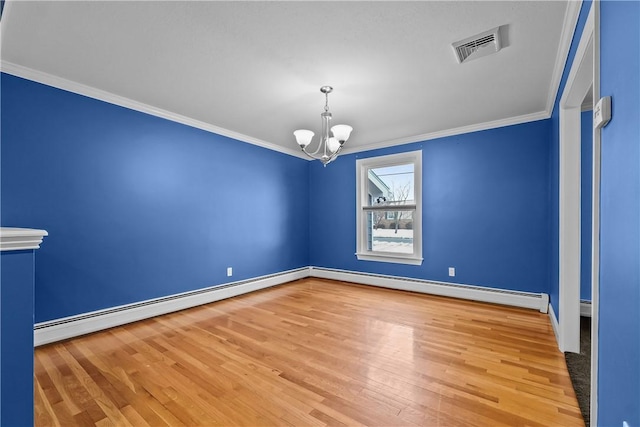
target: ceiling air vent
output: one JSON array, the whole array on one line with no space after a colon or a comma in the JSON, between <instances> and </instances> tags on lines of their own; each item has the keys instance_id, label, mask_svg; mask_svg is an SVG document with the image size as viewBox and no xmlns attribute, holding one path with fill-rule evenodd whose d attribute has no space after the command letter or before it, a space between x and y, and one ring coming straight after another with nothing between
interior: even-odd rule
<instances>
[{"instance_id":1,"label":"ceiling air vent","mask_svg":"<svg viewBox=\"0 0 640 427\"><path fill-rule=\"evenodd\" d=\"M498 52L501 48L500 31L500 26L493 29L454 43L452 45L456 54L457 59L459 63L462 63Z\"/></svg>"}]
</instances>

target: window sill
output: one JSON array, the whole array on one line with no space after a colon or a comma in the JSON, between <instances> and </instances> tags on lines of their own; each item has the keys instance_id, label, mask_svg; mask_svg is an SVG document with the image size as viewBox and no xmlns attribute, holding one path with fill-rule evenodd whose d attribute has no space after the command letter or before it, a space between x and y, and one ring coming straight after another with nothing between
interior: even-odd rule
<instances>
[{"instance_id":1,"label":"window sill","mask_svg":"<svg viewBox=\"0 0 640 427\"><path fill-rule=\"evenodd\" d=\"M357 258L358 260L371 261L393 263L405 264L414 265L421 265L423 261L423 257L401 256L394 255L384 254L386 255L367 253L356 253Z\"/></svg>"}]
</instances>

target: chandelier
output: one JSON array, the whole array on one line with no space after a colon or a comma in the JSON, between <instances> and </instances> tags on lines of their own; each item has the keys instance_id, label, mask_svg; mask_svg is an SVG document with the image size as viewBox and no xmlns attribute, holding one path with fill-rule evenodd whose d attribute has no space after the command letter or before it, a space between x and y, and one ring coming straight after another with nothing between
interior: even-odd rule
<instances>
[{"instance_id":1,"label":"chandelier","mask_svg":"<svg viewBox=\"0 0 640 427\"><path fill-rule=\"evenodd\" d=\"M353 127L343 124L334 126L330 128L330 123L332 116L328 106L328 95L334 89L330 86L321 86L320 91L325 94L325 104L324 111L321 115L322 128L320 140L315 151L311 152L307 151L307 148L311 142L314 135L312 131L303 129L294 131L294 135L303 152L313 159L320 160L324 166L336 159L344 144L349 137ZM331 131L333 136L329 136Z\"/></svg>"}]
</instances>

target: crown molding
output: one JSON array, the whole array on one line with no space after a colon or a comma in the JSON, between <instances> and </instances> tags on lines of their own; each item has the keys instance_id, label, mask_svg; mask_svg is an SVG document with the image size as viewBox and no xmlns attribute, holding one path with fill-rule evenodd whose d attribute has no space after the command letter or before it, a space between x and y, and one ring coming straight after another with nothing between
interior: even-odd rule
<instances>
[{"instance_id":1,"label":"crown molding","mask_svg":"<svg viewBox=\"0 0 640 427\"><path fill-rule=\"evenodd\" d=\"M561 80L568 58L571 45L576 28L582 3L582 0L570 0L567 4L567 8L565 13L560 40L554 67L550 89L547 100L546 109L550 118L551 117L560 86Z\"/></svg>"},{"instance_id":2,"label":"crown molding","mask_svg":"<svg viewBox=\"0 0 640 427\"><path fill-rule=\"evenodd\" d=\"M430 140L469 133L492 129L531 122L549 118L550 114L546 111L539 112L502 119L476 124L449 129L413 136L370 144L350 149L343 149L342 153L347 154L367 151L401 145L420 142Z\"/></svg>"},{"instance_id":3,"label":"crown molding","mask_svg":"<svg viewBox=\"0 0 640 427\"><path fill-rule=\"evenodd\" d=\"M178 114L85 85L9 62L2 60L0 69L3 72L40 83L152 115L231 138L306 160L312 161L299 150L284 147ZM559 47L552 76L552 80L545 110L539 112L428 133L374 143L352 148L344 148L341 154L350 154L447 137L546 119L551 116L559 88L580 11L582 0L570 0L567 4Z\"/></svg>"},{"instance_id":4,"label":"crown molding","mask_svg":"<svg viewBox=\"0 0 640 427\"><path fill-rule=\"evenodd\" d=\"M275 144L191 118L118 95L33 69L6 61L0 61L0 71L5 73L91 98L172 121L254 145L303 159L309 159L298 150L286 148Z\"/></svg>"},{"instance_id":5,"label":"crown molding","mask_svg":"<svg viewBox=\"0 0 640 427\"><path fill-rule=\"evenodd\" d=\"M546 119L551 117L559 89L560 84L577 24L582 2L582 0L569 0L564 18L561 36L553 71L551 83L545 110L539 112L493 121L439 131L387 141L383 141L350 149L348 148L342 150L342 154L350 154L429 140L502 127Z\"/></svg>"}]
</instances>

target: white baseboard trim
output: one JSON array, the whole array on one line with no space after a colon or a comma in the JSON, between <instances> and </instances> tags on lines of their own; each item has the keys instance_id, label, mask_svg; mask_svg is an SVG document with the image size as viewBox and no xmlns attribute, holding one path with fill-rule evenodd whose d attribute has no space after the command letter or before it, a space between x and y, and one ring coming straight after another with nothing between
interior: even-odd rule
<instances>
[{"instance_id":1,"label":"white baseboard trim","mask_svg":"<svg viewBox=\"0 0 640 427\"><path fill-rule=\"evenodd\" d=\"M357 272L315 267L310 267L310 277L324 278L395 289L436 295L471 300L534 309L538 310L543 313L547 313L549 298L547 294L541 293L531 293L468 285L430 281L426 280Z\"/></svg>"},{"instance_id":2,"label":"white baseboard trim","mask_svg":"<svg viewBox=\"0 0 640 427\"><path fill-rule=\"evenodd\" d=\"M581 300L580 305L580 316L583 317L592 317L592 310L591 301Z\"/></svg>"},{"instance_id":3,"label":"white baseboard trim","mask_svg":"<svg viewBox=\"0 0 640 427\"><path fill-rule=\"evenodd\" d=\"M549 316L555 337L559 347L560 347L559 322L557 316L553 308L553 304L549 304Z\"/></svg>"},{"instance_id":4,"label":"white baseboard trim","mask_svg":"<svg viewBox=\"0 0 640 427\"><path fill-rule=\"evenodd\" d=\"M98 331L149 318L209 303L308 277L309 273L309 267L302 268L242 281L230 283L169 296L82 314L35 324L34 329L34 347Z\"/></svg>"},{"instance_id":5,"label":"white baseboard trim","mask_svg":"<svg viewBox=\"0 0 640 427\"><path fill-rule=\"evenodd\" d=\"M39 346L126 324L240 295L308 277L322 278L421 293L534 309L546 314L549 306L547 294L530 293L418 279L315 267L304 267L284 272L168 296L91 312L40 323L34 325L34 346ZM553 330L557 334L557 319Z\"/></svg>"},{"instance_id":6,"label":"white baseboard trim","mask_svg":"<svg viewBox=\"0 0 640 427\"><path fill-rule=\"evenodd\" d=\"M551 304L549 304L549 316L553 329L556 341L560 350L564 351L560 343L559 326L559 322L556 314ZM580 305L580 316L585 317L591 317L592 313L591 308L591 302L587 301L581 300Z\"/></svg>"}]
</instances>

